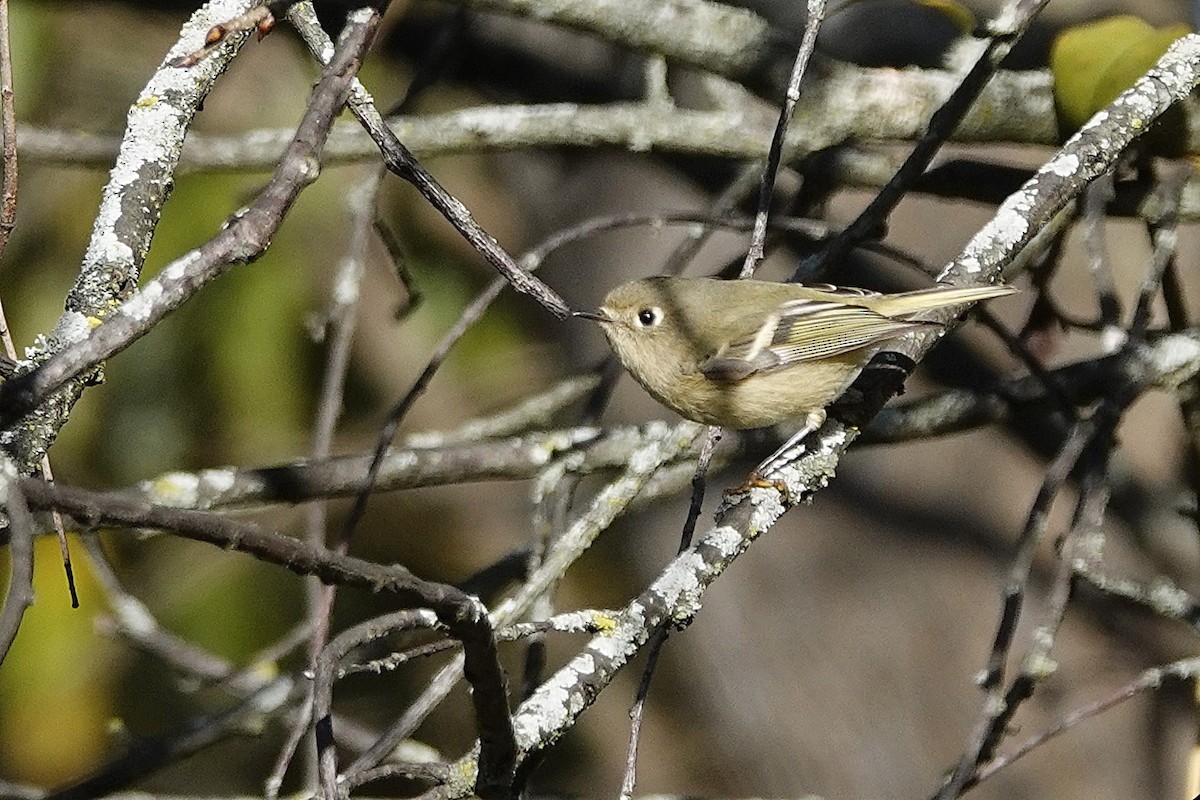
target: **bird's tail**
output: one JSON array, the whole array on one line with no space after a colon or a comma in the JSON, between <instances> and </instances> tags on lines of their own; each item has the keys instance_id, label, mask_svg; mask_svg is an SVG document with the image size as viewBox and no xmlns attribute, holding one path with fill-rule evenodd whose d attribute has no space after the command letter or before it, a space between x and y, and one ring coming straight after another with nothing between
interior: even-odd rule
<instances>
[{"instance_id":1,"label":"bird's tail","mask_svg":"<svg viewBox=\"0 0 1200 800\"><path fill-rule=\"evenodd\" d=\"M970 303L1011 294L1018 290L1008 285L981 285L957 288L938 287L885 296L872 308L878 313L891 318L902 318L924 311L951 306Z\"/></svg>"}]
</instances>

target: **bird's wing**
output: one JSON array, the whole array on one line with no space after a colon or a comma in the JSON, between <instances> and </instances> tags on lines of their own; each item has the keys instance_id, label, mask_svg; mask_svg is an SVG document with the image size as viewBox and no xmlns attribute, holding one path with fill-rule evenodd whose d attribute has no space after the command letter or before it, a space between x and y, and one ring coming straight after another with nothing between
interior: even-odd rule
<instances>
[{"instance_id":1,"label":"bird's wing","mask_svg":"<svg viewBox=\"0 0 1200 800\"><path fill-rule=\"evenodd\" d=\"M755 373L848 353L930 325L926 323L891 319L863 306L849 305L844 302L809 299L799 299L784 303L747 337L733 342L718 352L701 366L701 372L712 380L737 381Z\"/></svg>"}]
</instances>

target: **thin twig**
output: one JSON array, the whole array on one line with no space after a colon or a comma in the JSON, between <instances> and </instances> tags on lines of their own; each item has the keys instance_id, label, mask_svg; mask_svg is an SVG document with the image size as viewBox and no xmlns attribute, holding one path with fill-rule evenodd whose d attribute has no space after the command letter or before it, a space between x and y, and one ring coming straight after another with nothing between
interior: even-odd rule
<instances>
[{"instance_id":1,"label":"thin twig","mask_svg":"<svg viewBox=\"0 0 1200 800\"><path fill-rule=\"evenodd\" d=\"M1112 265L1105 242L1104 223L1106 208L1113 195L1113 180L1111 173L1099 177L1087 187L1084 193L1082 224L1083 239L1088 258L1089 270L1097 298L1102 325L1112 339L1117 330L1122 316L1118 297L1116 291ZM1113 350L1118 341L1109 346Z\"/></svg>"},{"instance_id":2,"label":"thin twig","mask_svg":"<svg viewBox=\"0 0 1200 800\"><path fill-rule=\"evenodd\" d=\"M327 800L343 800L337 767L337 755L333 738L332 697L339 661L355 647L399 630L436 628L438 623L436 616L425 612L407 610L385 615L351 627L338 634L321 650L314 662L313 693L313 725L316 732L320 796Z\"/></svg>"},{"instance_id":3,"label":"thin twig","mask_svg":"<svg viewBox=\"0 0 1200 800\"><path fill-rule=\"evenodd\" d=\"M1032 695L1037 685L1055 673L1055 664L1050 655L1065 616L1073 585L1075 561L1090 548L1099 546L1097 542L1109 496L1107 469L1113 443L1112 426L1116 419L1100 423L1080 460L1085 472L1072 526L1062 541L1052 586L1042 619L1031 634L1029 649L1023 657L1020 670L1004 694L1000 712L993 719L992 728L978 757L982 760L990 759L998 746L1000 739L1008 730L1021 704ZM969 774L963 785L964 789L974 785L975 777Z\"/></svg>"},{"instance_id":4,"label":"thin twig","mask_svg":"<svg viewBox=\"0 0 1200 800\"><path fill-rule=\"evenodd\" d=\"M1160 688L1165 679L1195 680L1200 673L1200 658L1186 658L1172 663L1146 670L1123 686L1106 696L1067 714L1046 729L1030 737L1009 753L997 757L981 765L975 772L974 783L982 782L1057 736L1072 729L1082 722L1144 692Z\"/></svg>"},{"instance_id":5,"label":"thin twig","mask_svg":"<svg viewBox=\"0 0 1200 800\"><path fill-rule=\"evenodd\" d=\"M980 55L950 96L930 117L928 125L901 167L884 188L879 191L865 209L842 233L800 264L792 277L793 281L801 282L821 273L828 265L840 263L852 247L867 238L881 238L879 234L891 213L926 169L943 144L948 141L1013 46L1048 0L1011 0L989 24L989 37Z\"/></svg>"},{"instance_id":6,"label":"thin twig","mask_svg":"<svg viewBox=\"0 0 1200 800\"><path fill-rule=\"evenodd\" d=\"M283 2L265 3L252 8L244 13L218 23L210 28L205 37L204 45L196 50L176 57L168 61L166 65L177 68L185 68L194 66L210 55L231 36L256 30L259 41L273 28L275 19L269 6L287 5Z\"/></svg>"},{"instance_id":7,"label":"thin twig","mask_svg":"<svg viewBox=\"0 0 1200 800\"><path fill-rule=\"evenodd\" d=\"M59 388L125 348L152 329L155 324L195 294L198 289L236 264L253 261L263 252L302 189L316 179L321 148L337 112L345 102L348 90L377 25L377 14L351 20L343 33L349 36L335 52L335 58L312 93L310 104L278 169L257 199L208 242L166 266L161 273L106 317L83 338L63 349L33 370L0 384L0 428L9 428Z\"/></svg>"},{"instance_id":8,"label":"thin twig","mask_svg":"<svg viewBox=\"0 0 1200 800\"><path fill-rule=\"evenodd\" d=\"M102 631L123 636L133 648L152 655L195 685L204 685L227 680L236 670L231 662L165 630L149 609L122 585L111 562L94 533L88 533L82 538L92 572L103 591L105 604L112 609L113 617L102 621L99 626ZM247 692L260 689L264 681L259 680L253 685L232 684L235 690Z\"/></svg>"},{"instance_id":9,"label":"thin twig","mask_svg":"<svg viewBox=\"0 0 1200 800\"><path fill-rule=\"evenodd\" d=\"M33 531L34 527L24 495L17 481L17 472L7 457L0 457L0 489L5 499L11 533L9 545L10 561L8 586L0 617L0 665L4 661L20 628L26 609L33 604L33 576L34 560Z\"/></svg>"},{"instance_id":10,"label":"thin twig","mask_svg":"<svg viewBox=\"0 0 1200 800\"><path fill-rule=\"evenodd\" d=\"M583 477L578 471L561 470L551 466L540 471L531 488L533 515L529 547L523 576L528 580L543 566L547 554L555 542L568 528L570 511ZM547 661L545 634L537 633L528 640L524 649L519 699L523 700L530 696L543 679L543 674ZM554 595L558 585L556 581L548 586L542 596L534 600L528 613L529 619L535 623L541 623L554 614ZM581 414L587 415L586 405Z\"/></svg>"},{"instance_id":11,"label":"thin twig","mask_svg":"<svg viewBox=\"0 0 1200 800\"><path fill-rule=\"evenodd\" d=\"M998 718L1008 719L1013 709L1006 709L1003 704L1005 671L1016 631L1036 549L1045 531L1051 505L1067 479L1094 432L1094 424L1091 419L1077 422L1054 462L1049 465L1022 532L1003 592L1001 617L980 683L986 696L980 716L969 738L969 743L953 772L935 795L935 800L946 800L957 797L979 763L995 742Z\"/></svg>"},{"instance_id":12,"label":"thin twig","mask_svg":"<svg viewBox=\"0 0 1200 800\"><path fill-rule=\"evenodd\" d=\"M649 644L647 657L634 702L629 713L631 722L628 740L626 759L621 788L617 800L631 800L636 782L638 748L645 706L652 678L655 672L661 651L669 635L668 628L660 627L656 631Z\"/></svg>"},{"instance_id":13,"label":"thin twig","mask_svg":"<svg viewBox=\"0 0 1200 800\"><path fill-rule=\"evenodd\" d=\"M449 775L448 766L442 763L421 763L393 761L356 774L352 780L347 780L338 785L348 790L354 789L371 782L392 778L402 778L436 784L444 783Z\"/></svg>"},{"instance_id":14,"label":"thin twig","mask_svg":"<svg viewBox=\"0 0 1200 800\"><path fill-rule=\"evenodd\" d=\"M644 710L651 682L657 666L659 655L669 636L669 628L664 625L657 628L649 645L649 651L633 706L630 711L631 722L624 776L619 796L620 800L631 800L636 783L637 767L637 756ZM715 446L721 437L721 428L710 425L706 430L692 483L692 492L688 514L682 530L677 556L690 548L705 494L706 476L711 464Z\"/></svg>"},{"instance_id":15,"label":"thin twig","mask_svg":"<svg viewBox=\"0 0 1200 800\"><path fill-rule=\"evenodd\" d=\"M1200 599L1179 587L1163 575L1145 583L1114 575L1105 571L1088 558L1075 565L1075 573L1078 578L1103 594L1146 609L1161 618L1180 622L1191 627L1194 632L1200 633Z\"/></svg>"},{"instance_id":16,"label":"thin twig","mask_svg":"<svg viewBox=\"0 0 1200 800\"><path fill-rule=\"evenodd\" d=\"M1140 341L1144 339L1151 313L1153 300L1162 287L1166 275L1174 270L1178 241L1178 211L1181 193L1192 171L1189 164L1177 163L1171 166L1156 188L1160 198L1159 213L1151 226L1151 235L1153 251L1149 270L1143 279L1129 328L1129 338Z\"/></svg>"},{"instance_id":17,"label":"thin twig","mask_svg":"<svg viewBox=\"0 0 1200 800\"><path fill-rule=\"evenodd\" d=\"M8 1L0 0L0 128L3 140L3 170L0 185L0 260L1 262L16 221L18 184L18 159L14 88L9 30ZM52 520L57 535L72 608L79 608L79 599L72 566L69 545L61 515L53 511ZM9 360L16 362L17 354L1 301L0 303L0 339ZM48 456L43 456L39 465L45 480L54 480Z\"/></svg>"},{"instance_id":18,"label":"thin twig","mask_svg":"<svg viewBox=\"0 0 1200 800\"><path fill-rule=\"evenodd\" d=\"M314 439L310 453L314 460L327 459L330 455L334 433L341 414L345 380L347 375L367 250L373 228L378 190L383 174L377 167L350 196L349 205L354 217L348 252L343 258L333 279L332 301L326 313L329 344L314 426ZM306 581L306 599L311 628L309 659L312 664L327 642L336 586L322 586L318 580ZM264 784L267 800L277 797L287 769L308 727L309 716L297 715L292 728ZM327 507L323 499L309 507L306 522L306 540L313 546L326 546ZM349 541L344 539L334 544L336 551L344 553L348 551ZM317 776L316 762L311 760L308 772L313 784Z\"/></svg>"},{"instance_id":19,"label":"thin twig","mask_svg":"<svg viewBox=\"0 0 1200 800\"><path fill-rule=\"evenodd\" d=\"M18 182L17 134L15 114L14 90L9 32L8 0L0 0L0 103L2 107L0 114L0 125L3 137L3 171L0 189L0 260L2 260L9 238L15 226ZM0 311L0 324L4 329L7 337L7 326ZM15 352L9 349L9 357L15 357Z\"/></svg>"},{"instance_id":20,"label":"thin twig","mask_svg":"<svg viewBox=\"0 0 1200 800\"><path fill-rule=\"evenodd\" d=\"M418 161L387 124L367 91L355 80L347 105L381 150L388 169L417 188L422 195L472 246L481 256L508 280L516 290L532 297L557 317L566 318L570 312L568 306L551 288L521 268L502 246L480 226L468 209L442 186ZM323 59L329 45L328 37L320 26L310 2L301 2L288 11L287 17L296 27L313 53Z\"/></svg>"},{"instance_id":21,"label":"thin twig","mask_svg":"<svg viewBox=\"0 0 1200 800\"><path fill-rule=\"evenodd\" d=\"M1077 547L1087 547L1100 528L1108 499L1107 470L1116 428L1123 414L1138 392L1130 386L1118 384L1108 393L1091 418L1077 422L1055 460L1048 466L1042 485L1030 511L1004 591L1002 617L981 683L986 695L983 709L965 752L947 781L935 795L935 800L948 800L959 796L972 781L978 764L990 759L1022 702L1032 694L1035 684L1045 676L1049 662L1048 654L1068 601ZM1018 675L1005 692L1001 685L1030 575L1034 550L1047 527L1050 507L1068 477L1082 463L1084 467L1083 489L1078 500L1071 535L1060 559L1055 585L1044 623L1032 636L1033 644Z\"/></svg>"},{"instance_id":22,"label":"thin twig","mask_svg":"<svg viewBox=\"0 0 1200 800\"><path fill-rule=\"evenodd\" d=\"M751 277L763 258L768 219L776 178L780 167L789 124L800 97L800 86L811 55L815 49L817 37L825 11L825 0L808 0L804 33L791 70L783 104L772 137L766 162L763 168L754 228L748 250L739 275L743 279Z\"/></svg>"}]
</instances>

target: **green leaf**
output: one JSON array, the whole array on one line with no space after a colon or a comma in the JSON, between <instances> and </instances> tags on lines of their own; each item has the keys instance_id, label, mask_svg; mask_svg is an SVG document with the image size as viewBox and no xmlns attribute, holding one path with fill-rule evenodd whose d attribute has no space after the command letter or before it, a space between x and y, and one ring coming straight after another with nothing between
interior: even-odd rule
<instances>
[{"instance_id":1,"label":"green leaf","mask_svg":"<svg viewBox=\"0 0 1200 800\"><path fill-rule=\"evenodd\" d=\"M1050 56L1050 67L1054 83L1054 94L1061 132L1065 139L1132 85L1153 66L1175 40L1191 31L1181 23L1157 29L1135 16L1123 15L1106 18L1064 30L1053 43ZM1175 124L1167 125L1164 120L1165 138L1161 133L1157 138L1158 149L1169 143L1178 148L1183 130Z\"/></svg>"}]
</instances>

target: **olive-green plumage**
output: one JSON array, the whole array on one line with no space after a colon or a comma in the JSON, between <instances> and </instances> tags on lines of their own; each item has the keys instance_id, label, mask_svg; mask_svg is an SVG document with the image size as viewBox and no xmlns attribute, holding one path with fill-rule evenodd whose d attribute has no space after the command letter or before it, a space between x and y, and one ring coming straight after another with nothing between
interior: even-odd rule
<instances>
[{"instance_id":1,"label":"olive-green plumage","mask_svg":"<svg viewBox=\"0 0 1200 800\"><path fill-rule=\"evenodd\" d=\"M728 281L700 278L653 277L624 284L610 291L597 312L577 313L600 324L614 352L633 377L658 401L688 419L735 429L763 427L798 418L823 420L823 409L846 389L876 349L885 341L932 324L911 318L922 312L1010 294L1008 286L940 287L897 294L748 280Z\"/></svg>"}]
</instances>

